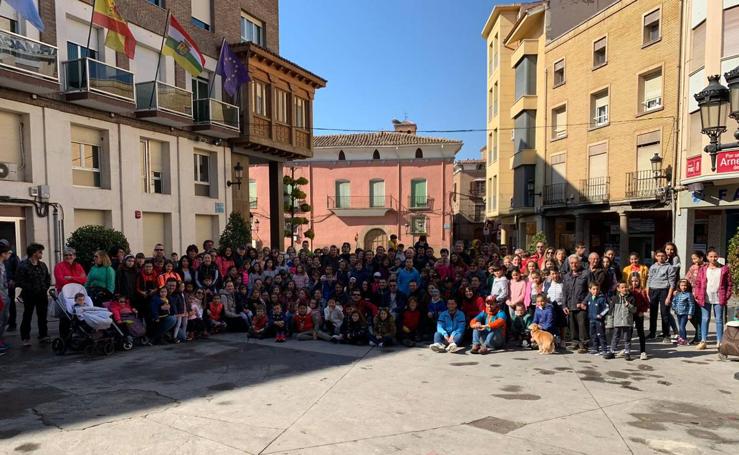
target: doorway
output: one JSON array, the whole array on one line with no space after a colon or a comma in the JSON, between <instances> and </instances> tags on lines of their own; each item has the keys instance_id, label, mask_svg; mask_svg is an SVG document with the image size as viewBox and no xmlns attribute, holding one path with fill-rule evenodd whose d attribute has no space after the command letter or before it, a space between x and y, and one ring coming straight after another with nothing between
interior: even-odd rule
<instances>
[{"instance_id":1,"label":"doorway","mask_svg":"<svg viewBox=\"0 0 739 455\"><path fill-rule=\"evenodd\" d=\"M369 230L365 236L364 245L365 250L375 251L378 246L386 247L387 243L387 235L385 231L378 228Z\"/></svg>"},{"instance_id":2,"label":"doorway","mask_svg":"<svg viewBox=\"0 0 739 455\"><path fill-rule=\"evenodd\" d=\"M24 251L25 247L25 239L23 238L24 218L12 217L0 217L0 239L6 239L10 244L11 250L17 253L20 251Z\"/></svg>"}]
</instances>

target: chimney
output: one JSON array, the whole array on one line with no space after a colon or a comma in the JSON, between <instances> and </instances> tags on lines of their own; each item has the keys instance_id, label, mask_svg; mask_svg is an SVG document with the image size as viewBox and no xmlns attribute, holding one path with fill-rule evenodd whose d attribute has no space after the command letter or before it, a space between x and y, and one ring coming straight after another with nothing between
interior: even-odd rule
<instances>
[{"instance_id":1,"label":"chimney","mask_svg":"<svg viewBox=\"0 0 739 455\"><path fill-rule=\"evenodd\" d=\"M400 121L394 118L392 121L394 127L394 131L399 133L403 133L407 134L416 135L417 129L417 125L413 122L407 120Z\"/></svg>"}]
</instances>

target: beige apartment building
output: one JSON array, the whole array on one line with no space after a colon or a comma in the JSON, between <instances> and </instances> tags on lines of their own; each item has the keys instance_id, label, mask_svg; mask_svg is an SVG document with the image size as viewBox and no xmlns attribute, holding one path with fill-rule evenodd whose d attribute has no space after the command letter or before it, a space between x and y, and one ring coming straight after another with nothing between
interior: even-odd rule
<instances>
[{"instance_id":1,"label":"beige apartment building","mask_svg":"<svg viewBox=\"0 0 739 455\"><path fill-rule=\"evenodd\" d=\"M648 258L655 246L672 239L671 200L662 196L664 187L676 178L674 170L678 131L680 55L681 2L657 0L621 0L596 6L600 9L578 23L572 23L565 2L550 2L549 37L543 62L545 77L542 93L546 100L546 120L545 137L537 145L537 152L543 167L539 170L541 194L537 206L549 241L557 247L572 248L576 241L584 241L590 251L600 251L614 247L622 259L632 250ZM656 175L652 172L652 159L661 159L662 170Z\"/></svg>"},{"instance_id":2,"label":"beige apartment building","mask_svg":"<svg viewBox=\"0 0 739 455\"><path fill-rule=\"evenodd\" d=\"M735 165L739 150L724 150L718 154L716 170L712 171L710 156L703 150L709 139L701 133L701 125L698 106L694 96L708 85L707 77L711 75L722 75L720 83L726 85L723 74L739 66L739 0L684 0L683 5L683 53L681 65L684 69L682 78L679 149L678 209L675 219L675 242L684 258L693 250L705 250L711 247L717 248L720 255L725 256L728 241L736 232L739 225L739 166ZM727 131L721 138L722 143L735 142L736 121L730 118L726 120Z\"/></svg>"},{"instance_id":3,"label":"beige apartment building","mask_svg":"<svg viewBox=\"0 0 739 455\"><path fill-rule=\"evenodd\" d=\"M459 160L454 163L452 179L451 208L453 220L452 224L453 230L452 235L453 241L460 240L467 242L483 237L486 211L485 199L486 191L486 163L484 157L487 149L483 146L480 159Z\"/></svg>"}]
</instances>

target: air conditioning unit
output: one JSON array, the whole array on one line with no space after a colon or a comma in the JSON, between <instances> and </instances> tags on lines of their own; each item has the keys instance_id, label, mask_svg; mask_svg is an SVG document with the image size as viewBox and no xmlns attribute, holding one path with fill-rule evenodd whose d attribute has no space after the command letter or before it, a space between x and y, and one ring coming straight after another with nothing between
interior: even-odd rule
<instances>
[{"instance_id":1,"label":"air conditioning unit","mask_svg":"<svg viewBox=\"0 0 739 455\"><path fill-rule=\"evenodd\" d=\"M18 181L18 173L17 164L11 163L0 162L0 180Z\"/></svg>"}]
</instances>

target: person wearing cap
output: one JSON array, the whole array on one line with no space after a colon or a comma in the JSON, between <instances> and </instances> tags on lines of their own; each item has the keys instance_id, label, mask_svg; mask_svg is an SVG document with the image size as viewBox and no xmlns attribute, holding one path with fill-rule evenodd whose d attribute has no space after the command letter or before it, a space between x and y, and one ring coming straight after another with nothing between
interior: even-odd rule
<instances>
[{"instance_id":1,"label":"person wearing cap","mask_svg":"<svg viewBox=\"0 0 739 455\"><path fill-rule=\"evenodd\" d=\"M490 350L494 350L502 348L505 342L505 313L498 304L494 296L491 295L486 298L485 305L485 310L481 312L470 321L470 326L473 331L473 346L471 350L471 354L485 354Z\"/></svg>"},{"instance_id":2,"label":"person wearing cap","mask_svg":"<svg viewBox=\"0 0 739 455\"><path fill-rule=\"evenodd\" d=\"M58 262L54 268L54 273L55 285L57 292L61 292L62 288L67 284L74 283L84 285L87 280L87 275L83 267L76 260L76 249L68 247L63 250L63 261Z\"/></svg>"}]
</instances>

